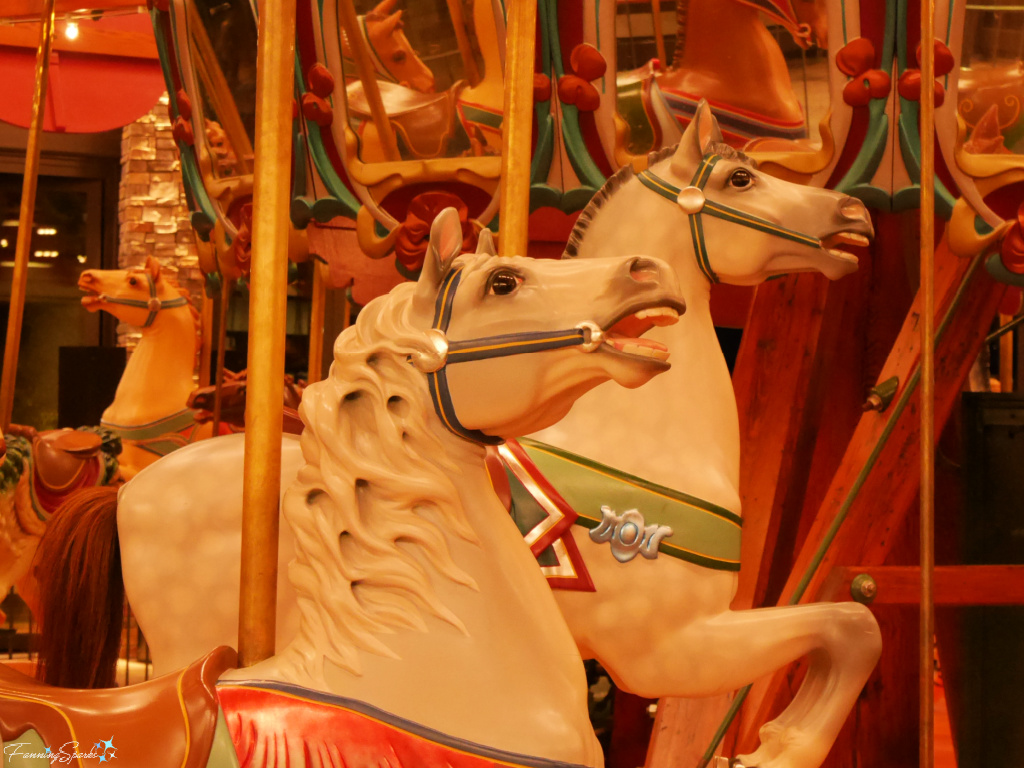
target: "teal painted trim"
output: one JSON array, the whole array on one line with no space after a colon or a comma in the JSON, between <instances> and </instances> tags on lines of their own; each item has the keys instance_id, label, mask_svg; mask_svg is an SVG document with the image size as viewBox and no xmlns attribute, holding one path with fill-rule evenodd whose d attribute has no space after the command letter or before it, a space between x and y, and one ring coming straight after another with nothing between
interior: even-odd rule
<instances>
[{"instance_id":1,"label":"teal painted trim","mask_svg":"<svg viewBox=\"0 0 1024 768\"><path fill-rule=\"evenodd\" d=\"M846 0L841 0L841 8L842 30L843 43L845 44L848 43L848 36L846 18Z\"/></svg>"},{"instance_id":2,"label":"teal painted trim","mask_svg":"<svg viewBox=\"0 0 1024 768\"><path fill-rule=\"evenodd\" d=\"M878 210L887 212L891 210L892 201L888 192L878 187L868 184L858 184L843 190L848 194L859 199L869 207Z\"/></svg>"},{"instance_id":3,"label":"teal painted trim","mask_svg":"<svg viewBox=\"0 0 1024 768\"><path fill-rule=\"evenodd\" d=\"M469 104L462 104L461 107L464 117L468 122L479 123L486 125L496 130L500 130L503 125L503 114L499 113L495 113Z\"/></svg>"},{"instance_id":4,"label":"teal painted trim","mask_svg":"<svg viewBox=\"0 0 1024 768\"><path fill-rule=\"evenodd\" d=\"M907 0L895 0L895 8L893 1L889 0L887 12L886 34L888 37L890 24L899 25L900 33L896 39L896 55L899 75L907 69L909 52L907 48L907 39L906 30L909 22L908 17Z\"/></svg>"},{"instance_id":5,"label":"teal painted trim","mask_svg":"<svg viewBox=\"0 0 1024 768\"><path fill-rule=\"evenodd\" d=\"M188 204L191 211L190 220L195 231L204 242L209 242L209 235L217 219L216 211L202 183L193 149L182 142L176 142L178 148L183 180ZM165 82L169 96L169 111L172 120L178 116L174 79L169 67L168 43L158 22L160 12L154 8L150 13L154 34ZM176 42L172 40L177 61L181 62ZM174 27L172 14L171 19L172 35Z\"/></svg>"},{"instance_id":6,"label":"teal painted trim","mask_svg":"<svg viewBox=\"0 0 1024 768\"><path fill-rule=\"evenodd\" d=\"M531 185L530 196L530 212L546 207L558 209L564 213L570 214L583 209L597 191L594 187L582 186L565 192L545 183L539 183Z\"/></svg>"},{"instance_id":7,"label":"teal painted trim","mask_svg":"<svg viewBox=\"0 0 1024 768\"><path fill-rule=\"evenodd\" d=\"M920 162L920 139L918 129L919 103L909 101L907 112L900 117L898 134L905 168L914 186L906 189L915 189L913 204L908 203L910 198L902 194L903 190L897 191L894 196L894 210L908 210L919 206ZM955 199L937 175L934 181L936 214L947 220L951 217ZM902 199L898 207L895 202L897 198ZM935 152L941 151L936 144Z\"/></svg>"},{"instance_id":8,"label":"teal painted trim","mask_svg":"<svg viewBox=\"0 0 1024 768\"><path fill-rule=\"evenodd\" d=\"M343 205L348 215L355 217L362 204L357 199L349 190L335 171L328 157L320 135L320 127L314 123L306 122L308 149L321 180L331 196Z\"/></svg>"},{"instance_id":9,"label":"teal painted trim","mask_svg":"<svg viewBox=\"0 0 1024 768\"><path fill-rule=\"evenodd\" d=\"M583 183L599 189L607 180L589 154L584 143L579 125L578 110L574 105L562 105L562 113L563 139L570 162L579 180Z\"/></svg>"},{"instance_id":10,"label":"teal painted trim","mask_svg":"<svg viewBox=\"0 0 1024 768\"><path fill-rule=\"evenodd\" d=\"M985 265L985 269L993 279L1001 283L1013 286L1024 288L1024 274L1018 274L1010 272L1003 263L1000 255L997 251L987 258Z\"/></svg>"},{"instance_id":11,"label":"teal painted trim","mask_svg":"<svg viewBox=\"0 0 1024 768\"><path fill-rule=\"evenodd\" d=\"M858 155L845 175L836 186L837 191L849 192L852 188L870 183L880 163L885 151L889 131L888 117L885 112L886 101L874 100L869 104L869 127Z\"/></svg>"},{"instance_id":12,"label":"teal painted trim","mask_svg":"<svg viewBox=\"0 0 1024 768\"><path fill-rule=\"evenodd\" d=\"M549 111L550 101L535 106L538 134L534 149L530 175L531 184L545 182L549 173L554 152L554 120Z\"/></svg>"},{"instance_id":13,"label":"teal painted trim","mask_svg":"<svg viewBox=\"0 0 1024 768\"><path fill-rule=\"evenodd\" d=\"M994 230L994 227L986 222L981 216L975 216L974 226L975 232L979 235L986 235L990 233Z\"/></svg>"},{"instance_id":14,"label":"teal painted trim","mask_svg":"<svg viewBox=\"0 0 1024 768\"><path fill-rule=\"evenodd\" d=\"M562 137L570 163L581 183L599 189L606 180L587 150L581 134L577 107L562 104ZM557 6L555 0L540 0L543 5L543 14L539 14L539 18L545 19L545 30L547 47L550 53L552 66L556 80L565 74L564 64L559 44Z\"/></svg>"}]
</instances>

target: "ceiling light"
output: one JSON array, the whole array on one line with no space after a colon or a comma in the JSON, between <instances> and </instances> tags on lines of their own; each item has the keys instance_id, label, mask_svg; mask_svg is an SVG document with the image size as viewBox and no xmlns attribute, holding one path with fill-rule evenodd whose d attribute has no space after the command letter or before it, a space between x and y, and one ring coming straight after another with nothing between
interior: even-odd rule
<instances>
[{"instance_id":1,"label":"ceiling light","mask_svg":"<svg viewBox=\"0 0 1024 768\"><path fill-rule=\"evenodd\" d=\"M66 25L65 30L65 37L70 40L74 40L78 38L79 34L79 27L77 21L69 20Z\"/></svg>"}]
</instances>

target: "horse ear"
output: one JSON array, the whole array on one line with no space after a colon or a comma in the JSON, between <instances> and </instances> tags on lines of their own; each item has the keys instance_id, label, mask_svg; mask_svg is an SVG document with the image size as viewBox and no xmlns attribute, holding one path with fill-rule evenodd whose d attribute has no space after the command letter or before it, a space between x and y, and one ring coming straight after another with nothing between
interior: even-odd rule
<instances>
[{"instance_id":1,"label":"horse ear","mask_svg":"<svg viewBox=\"0 0 1024 768\"><path fill-rule=\"evenodd\" d=\"M478 234L478 241L476 251L477 254L485 254L491 256L495 256L497 252L495 246L493 235L490 229L484 228Z\"/></svg>"},{"instance_id":2,"label":"horse ear","mask_svg":"<svg viewBox=\"0 0 1024 768\"><path fill-rule=\"evenodd\" d=\"M380 33L385 36L392 34L396 28L401 28L402 24L402 18L403 10L398 10L382 19L380 26Z\"/></svg>"},{"instance_id":3,"label":"horse ear","mask_svg":"<svg viewBox=\"0 0 1024 768\"><path fill-rule=\"evenodd\" d=\"M714 142L723 142L723 137L710 107L705 99L700 100L693 118L684 132L673 158L672 164L674 168L691 170L695 169L703 157L709 145Z\"/></svg>"},{"instance_id":4,"label":"horse ear","mask_svg":"<svg viewBox=\"0 0 1024 768\"><path fill-rule=\"evenodd\" d=\"M443 279L454 261L462 252L463 237L461 221L455 208L449 207L437 215L431 227L428 247L420 274L414 298L415 309L432 315L437 294Z\"/></svg>"},{"instance_id":5,"label":"horse ear","mask_svg":"<svg viewBox=\"0 0 1024 768\"><path fill-rule=\"evenodd\" d=\"M160 279L160 263L154 256L147 256L146 262L144 268L150 275L155 283Z\"/></svg>"},{"instance_id":6,"label":"horse ear","mask_svg":"<svg viewBox=\"0 0 1024 768\"><path fill-rule=\"evenodd\" d=\"M698 105L693 122L697 125L697 129L700 142L701 153L706 155L709 144L725 142L716 119L706 99L701 99Z\"/></svg>"}]
</instances>

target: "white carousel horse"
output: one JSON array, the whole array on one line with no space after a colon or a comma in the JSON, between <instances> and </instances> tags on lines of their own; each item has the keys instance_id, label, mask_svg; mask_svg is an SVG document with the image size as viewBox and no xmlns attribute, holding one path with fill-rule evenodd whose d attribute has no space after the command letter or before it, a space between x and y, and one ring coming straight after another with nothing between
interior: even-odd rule
<instances>
[{"instance_id":1,"label":"white carousel horse","mask_svg":"<svg viewBox=\"0 0 1024 768\"><path fill-rule=\"evenodd\" d=\"M143 267L119 270L86 270L81 275L77 286L87 294L81 303L89 312L106 311L124 322L141 328L142 336L126 366L117 388L114 400L101 416L101 424L122 439L120 462L122 476L127 480L162 456L189 443L212 435L212 424L198 424L186 403L195 386L193 375L200 341L198 333L198 314L177 284L161 275L159 261L149 256Z\"/></svg>"},{"instance_id":2,"label":"white carousel horse","mask_svg":"<svg viewBox=\"0 0 1024 768\"><path fill-rule=\"evenodd\" d=\"M596 657L622 689L646 696L700 697L733 691L801 657L810 656L809 672L789 708L761 729L761 748L740 759L744 765L809 767L821 764L880 654L880 631L867 607L854 603L730 611L738 580L739 525L740 504L738 415L729 373L714 331L709 306L711 282L752 285L779 274L816 270L833 280L857 270L856 257L841 250L844 243L866 244L873 231L865 206L844 194L787 183L760 172L748 158L725 145L706 103L701 105L677 148L655 155L646 172L619 171L580 216L565 255L585 259L636 249L671 263L682 286L688 312L675 327L655 330L650 336L670 346L677 363L638 397L604 386L583 397L561 423L534 436L557 449L525 447L547 469L576 472L581 461L558 454L564 450L643 480L638 483L627 478L625 489L592 490L589 508L575 510L597 530L574 526L571 532L596 592L556 590L556 599L584 656ZM676 534L661 539L661 555L620 562L612 553L628 558L615 521L630 508L645 517L640 526L669 525ZM686 552L688 527L715 522L717 540ZM672 496L670 519L651 515ZM547 478L561 491L558 476ZM625 616L618 607L632 606Z\"/></svg>"},{"instance_id":3,"label":"white carousel horse","mask_svg":"<svg viewBox=\"0 0 1024 768\"><path fill-rule=\"evenodd\" d=\"M286 568L299 616L297 629L274 658L222 676L217 695L245 765L447 765L600 766L602 753L589 723L582 661L537 565L489 484L483 443L454 434L454 428L485 439L543 428L563 416L582 393L607 380L635 388L668 369L668 350L656 343L605 339L605 330L641 312L671 323L684 308L666 264L640 256L567 263L460 254L462 235L457 213L450 208L434 222L426 265L417 285L406 284L369 304L337 342L330 377L305 389L302 405L301 469L282 499L295 559ZM86 530L116 518L128 595L150 643L160 640L161 628L206 639L201 624L237 607L241 435L188 446L147 468L93 515L63 515ZM76 655L86 617L75 617L74 606L102 603L93 596L51 592L44 618L43 671L63 681L62 656L48 652L50 641ZM43 541L41 583L50 587L51 579L83 587L110 572L85 556L84 574L68 572L90 537L116 561L109 538L84 532L83 537L63 535ZM27 692L6 675L0 686L0 730L13 739L43 696L60 704L60 692L34 685ZM425 739L431 759L411 759L401 754L409 739ZM366 733L384 729L381 743L367 745ZM288 440L290 470L295 472L294 440ZM67 699L76 706L86 694L74 691ZM218 599L233 590L231 608ZM118 710L118 694L109 694L112 711ZM52 718L57 733L65 721Z\"/></svg>"}]
</instances>

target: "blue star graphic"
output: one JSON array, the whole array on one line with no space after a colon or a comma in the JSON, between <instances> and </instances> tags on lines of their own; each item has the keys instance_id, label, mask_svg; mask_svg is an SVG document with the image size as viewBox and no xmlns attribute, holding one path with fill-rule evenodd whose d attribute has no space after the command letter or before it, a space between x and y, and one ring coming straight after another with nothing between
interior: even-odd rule
<instances>
[{"instance_id":1,"label":"blue star graphic","mask_svg":"<svg viewBox=\"0 0 1024 768\"><path fill-rule=\"evenodd\" d=\"M115 749L112 741L112 737L108 740L103 740L102 743L104 751L108 749Z\"/></svg>"},{"instance_id":2,"label":"blue star graphic","mask_svg":"<svg viewBox=\"0 0 1024 768\"><path fill-rule=\"evenodd\" d=\"M101 763L108 761L105 755L102 756L100 756L99 761Z\"/></svg>"},{"instance_id":3,"label":"blue star graphic","mask_svg":"<svg viewBox=\"0 0 1024 768\"><path fill-rule=\"evenodd\" d=\"M50 747L46 747L46 755L51 755L51 749Z\"/></svg>"},{"instance_id":4,"label":"blue star graphic","mask_svg":"<svg viewBox=\"0 0 1024 768\"><path fill-rule=\"evenodd\" d=\"M95 750L102 751L103 749L102 745L99 741L93 745L93 749Z\"/></svg>"}]
</instances>

